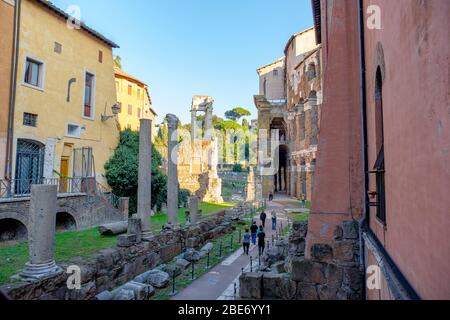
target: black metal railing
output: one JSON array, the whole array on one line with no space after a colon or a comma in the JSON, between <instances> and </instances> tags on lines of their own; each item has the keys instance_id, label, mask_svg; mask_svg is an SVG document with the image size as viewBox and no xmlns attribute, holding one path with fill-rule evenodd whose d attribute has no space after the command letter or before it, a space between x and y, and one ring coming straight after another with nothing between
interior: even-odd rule
<instances>
[{"instance_id":1,"label":"black metal railing","mask_svg":"<svg viewBox=\"0 0 450 320\"><path fill-rule=\"evenodd\" d=\"M58 186L58 194L71 194L86 193L88 190L88 186L89 184L86 178L70 178L57 178L47 179L43 178L31 179L20 179L4 180L0 180L0 199L17 198L28 197L31 193L31 185L54 185Z\"/></svg>"}]
</instances>

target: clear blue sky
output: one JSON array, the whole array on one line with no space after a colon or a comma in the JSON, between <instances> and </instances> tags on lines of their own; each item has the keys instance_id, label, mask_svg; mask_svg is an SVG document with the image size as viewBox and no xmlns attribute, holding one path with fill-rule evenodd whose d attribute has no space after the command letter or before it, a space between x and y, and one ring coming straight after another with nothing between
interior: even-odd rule
<instances>
[{"instance_id":1,"label":"clear blue sky","mask_svg":"<svg viewBox=\"0 0 450 320\"><path fill-rule=\"evenodd\" d=\"M222 116L225 111L237 106L245 107L252 111L252 119L257 117L253 101L253 95L258 93L258 80L256 69L282 56L285 45L291 35L313 25L310 0L94 0L52 0L54 4L64 10L70 5L78 5L81 9L82 20L95 29L121 46L114 53L121 56L124 70L136 76L149 85L154 109L159 113L159 123L166 113L175 113L184 122L190 121L189 111L192 96L198 94L211 95L215 100L215 114Z\"/></svg>"}]
</instances>

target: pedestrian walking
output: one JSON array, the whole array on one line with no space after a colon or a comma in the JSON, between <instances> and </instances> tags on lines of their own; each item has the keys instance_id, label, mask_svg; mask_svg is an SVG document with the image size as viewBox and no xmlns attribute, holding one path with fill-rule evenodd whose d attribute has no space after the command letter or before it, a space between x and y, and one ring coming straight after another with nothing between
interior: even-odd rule
<instances>
[{"instance_id":1,"label":"pedestrian walking","mask_svg":"<svg viewBox=\"0 0 450 320\"><path fill-rule=\"evenodd\" d=\"M259 228L257 235L258 241L259 254L261 257L264 253L265 247L265 240L266 234L265 234L263 226L261 225Z\"/></svg>"},{"instance_id":2,"label":"pedestrian walking","mask_svg":"<svg viewBox=\"0 0 450 320\"><path fill-rule=\"evenodd\" d=\"M245 232L243 236L243 244L244 254L249 255L249 249L251 241L251 235L249 231L249 229L245 229Z\"/></svg>"},{"instance_id":3,"label":"pedestrian walking","mask_svg":"<svg viewBox=\"0 0 450 320\"><path fill-rule=\"evenodd\" d=\"M263 210L260 216L261 223L263 228L265 228L266 218L267 220L267 215Z\"/></svg>"},{"instance_id":4,"label":"pedestrian walking","mask_svg":"<svg viewBox=\"0 0 450 320\"><path fill-rule=\"evenodd\" d=\"M258 227L255 221L254 221L250 229L251 233L251 236L253 245L257 245L256 244L257 237Z\"/></svg>"},{"instance_id":5,"label":"pedestrian walking","mask_svg":"<svg viewBox=\"0 0 450 320\"><path fill-rule=\"evenodd\" d=\"M306 198L305 194L302 194L301 197L302 207L305 208L306 208Z\"/></svg>"},{"instance_id":6,"label":"pedestrian walking","mask_svg":"<svg viewBox=\"0 0 450 320\"><path fill-rule=\"evenodd\" d=\"M275 210L273 210L271 214L272 218L271 217L272 221L272 230L275 231L276 231L277 225L277 215Z\"/></svg>"},{"instance_id":7,"label":"pedestrian walking","mask_svg":"<svg viewBox=\"0 0 450 320\"><path fill-rule=\"evenodd\" d=\"M272 192L270 192L269 197L269 202L272 202L274 198L274 196Z\"/></svg>"}]
</instances>

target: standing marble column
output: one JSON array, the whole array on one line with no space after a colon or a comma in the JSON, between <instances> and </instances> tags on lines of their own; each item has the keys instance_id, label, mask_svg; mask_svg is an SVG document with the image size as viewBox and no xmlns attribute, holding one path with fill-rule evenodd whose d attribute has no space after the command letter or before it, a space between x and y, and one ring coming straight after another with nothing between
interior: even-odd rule
<instances>
[{"instance_id":1,"label":"standing marble column","mask_svg":"<svg viewBox=\"0 0 450 320\"><path fill-rule=\"evenodd\" d=\"M196 140L197 128L197 111L195 110L191 110L191 139L192 141Z\"/></svg>"},{"instance_id":2,"label":"standing marble column","mask_svg":"<svg viewBox=\"0 0 450 320\"><path fill-rule=\"evenodd\" d=\"M31 196L29 214L29 251L30 259L22 273L18 276L26 280L37 280L58 272L62 270L56 264L54 258L54 241L56 225L57 197L57 185L31 185Z\"/></svg>"},{"instance_id":3,"label":"standing marble column","mask_svg":"<svg viewBox=\"0 0 450 320\"><path fill-rule=\"evenodd\" d=\"M175 131L178 129L179 121L177 117L172 114L168 114L166 117L168 124L168 134L169 138L168 145L168 173L167 196L167 204L168 210L169 224L174 228L178 223L177 217L178 211L178 169L177 165L178 157L177 147L178 143L178 137Z\"/></svg>"},{"instance_id":4,"label":"standing marble column","mask_svg":"<svg viewBox=\"0 0 450 320\"><path fill-rule=\"evenodd\" d=\"M199 199L197 196L193 196L189 198L189 205L190 219L190 223L193 224L198 223Z\"/></svg>"},{"instance_id":5,"label":"standing marble column","mask_svg":"<svg viewBox=\"0 0 450 320\"><path fill-rule=\"evenodd\" d=\"M152 154L151 133L152 121L149 119L141 119L140 124L139 158L138 186L137 213L138 217L141 221L142 229L142 240L149 240L152 235L150 223L151 207L151 170Z\"/></svg>"}]
</instances>

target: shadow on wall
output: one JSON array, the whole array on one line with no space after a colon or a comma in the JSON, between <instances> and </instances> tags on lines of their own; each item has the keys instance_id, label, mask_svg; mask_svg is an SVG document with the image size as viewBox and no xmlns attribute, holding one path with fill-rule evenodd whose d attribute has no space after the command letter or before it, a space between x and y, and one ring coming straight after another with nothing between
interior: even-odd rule
<instances>
[{"instance_id":1,"label":"shadow on wall","mask_svg":"<svg viewBox=\"0 0 450 320\"><path fill-rule=\"evenodd\" d=\"M26 226L18 220L8 218L0 220L0 242L15 241L27 240L28 234Z\"/></svg>"},{"instance_id":2,"label":"shadow on wall","mask_svg":"<svg viewBox=\"0 0 450 320\"><path fill-rule=\"evenodd\" d=\"M56 230L57 232L62 231L72 231L77 229L76 222L73 216L70 214L66 212L58 212L56 216Z\"/></svg>"}]
</instances>

